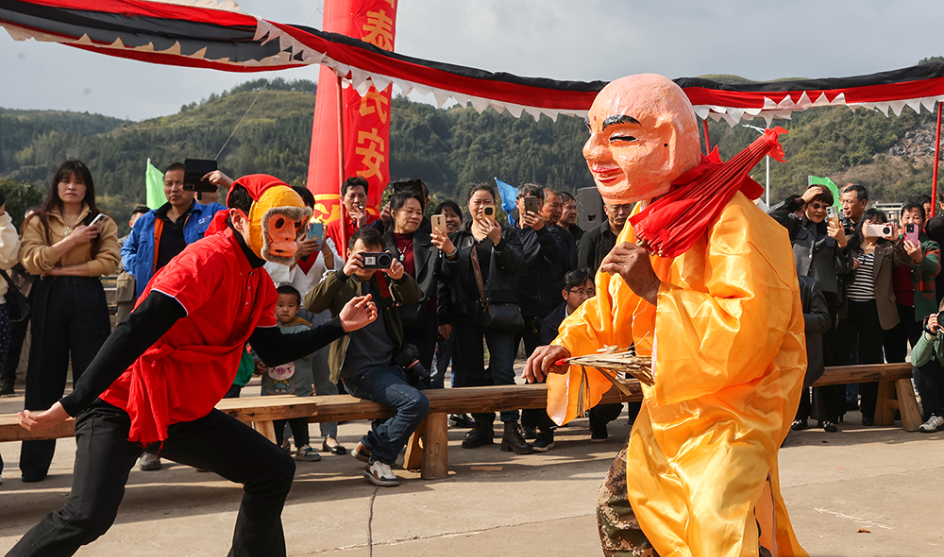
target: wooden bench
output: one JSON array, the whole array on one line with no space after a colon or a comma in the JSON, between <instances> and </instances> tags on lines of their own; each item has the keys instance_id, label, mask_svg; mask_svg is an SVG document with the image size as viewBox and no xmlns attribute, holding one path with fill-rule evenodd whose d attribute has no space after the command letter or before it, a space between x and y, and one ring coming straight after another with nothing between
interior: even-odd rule
<instances>
[{"instance_id":1,"label":"wooden bench","mask_svg":"<svg viewBox=\"0 0 944 557\"><path fill-rule=\"evenodd\" d=\"M512 409L544 408L546 403L546 385L512 385L424 391L430 402L429 414L411 438L404 462L404 469L420 469L423 479L445 478L448 473L448 414L489 412ZM217 405L218 409L248 424L273 441L275 437L273 421L305 417L311 422L346 421L385 418L394 415L389 409L376 403L347 395L296 397L289 395L224 399ZM921 421L911 379L911 365L907 363L829 367L814 386L822 386L866 382L879 382L879 389L874 421L876 425L893 425L895 410L900 410L904 431L917 431ZM73 420L68 421L53 429L35 433L29 432L19 426L15 415L0 415L0 442L30 439L48 439L74 436ZM626 396L613 389L604 396L602 403L642 400L637 383L631 396Z\"/></svg>"}]
</instances>

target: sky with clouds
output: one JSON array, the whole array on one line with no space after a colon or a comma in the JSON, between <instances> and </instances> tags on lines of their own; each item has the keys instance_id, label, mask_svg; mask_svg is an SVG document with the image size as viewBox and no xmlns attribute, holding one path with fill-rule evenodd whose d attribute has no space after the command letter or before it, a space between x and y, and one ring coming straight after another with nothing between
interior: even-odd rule
<instances>
[{"instance_id":1,"label":"sky with clouds","mask_svg":"<svg viewBox=\"0 0 944 557\"><path fill-rule=\"evenodd\" d=\"M939 23L944 20L944 2L928 0L910 2L869 0L772 2L742 0L651 2L621 0L400 0L398 9L396 51L405 55L527 76L577 80L608 80L635 73L659 73L672 78L710 74L735 74L760 81L786 77L836 77L866 74L909 66L928 56L944 55ZM99 55L51 43L17 42L0 30L0 108L73 110L138 120L176 113L181 106L255 77L270 77L271 71L252 75L148 64ZM273 21L321 27L323 0L238 1L242 10ZM317 66L278 72L285 79L317 79Z\"/></svg>"}]
</instances>

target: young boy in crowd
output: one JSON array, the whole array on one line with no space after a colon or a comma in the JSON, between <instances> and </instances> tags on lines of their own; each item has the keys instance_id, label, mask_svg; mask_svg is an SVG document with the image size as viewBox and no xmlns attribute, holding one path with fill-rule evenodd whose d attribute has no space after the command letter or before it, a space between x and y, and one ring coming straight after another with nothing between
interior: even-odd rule
<instances>
[{"instance_id":1,"label":"young boy in crowd","mask_svg":"<svg viewBox=\"0 0 944 557\"><path fill-rule=\"evenodd\" d=\"M257 362L257 369L263 369L261 393L263 396L272 395L294 395L300 397L311 396L313 389L312 353L294 361L273 368ZM277 288L278 297L275 312L281 334L290 334L303 332L311 328L311 324L296 316L301 305L301 294L291 285L284 285ZM277 444L289 450L288 439L283 444L283 438L286 421L290 427L296 448L294 460L312 462L321 460L321 456L310 445L308 419L303 417L287 420L274 420L274 425Z\"/></svg>"}]
</instances>

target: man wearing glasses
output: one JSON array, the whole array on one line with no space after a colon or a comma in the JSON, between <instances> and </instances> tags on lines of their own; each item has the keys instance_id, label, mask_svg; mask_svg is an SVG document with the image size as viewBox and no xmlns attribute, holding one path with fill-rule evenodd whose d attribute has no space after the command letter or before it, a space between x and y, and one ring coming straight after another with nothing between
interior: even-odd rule
<instances>
[{"instance_id":1,"label":"man wearing glasses","mask_svg":"<svg viewBox=\"0 0 944 557\"><path fill-rule=\"evenodd\" d=\"M634 204L630 203L621 205L609 204L603 206L608 219L595 228L585 233L578 246L577 261L577 268L588 267L595 273L603 260L616 245L617 237L623 229L625 222L631 214Z\"/></svg>"}]
</instances>

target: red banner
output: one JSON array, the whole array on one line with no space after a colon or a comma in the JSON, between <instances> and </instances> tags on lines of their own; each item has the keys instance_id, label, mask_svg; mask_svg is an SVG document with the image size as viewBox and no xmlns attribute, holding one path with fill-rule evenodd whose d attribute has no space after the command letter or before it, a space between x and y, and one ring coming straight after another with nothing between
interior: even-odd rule
<instances>
[{"instance_id":1,"label":"red banner","mask_svg":"<svg viewBox=\"0 0 944 557\"><path fill-rule=\"evenodd\" d=\"M369 181L367 211L375 216L379 214L379 206L383 191L389 181L389 123L392 86L388 86L382 93L371 87L362 97L352 86L342 89L342 109L344 177L361 176ZM339 128L337 75L325 65L320 70L314 116L307 187L317 199L313 217L329 222L340 218L340 197L341 173L339 169ZM397 0L326 0L324 8L324 30L342 34L365 41L385 50L393 51Z\"/></svg>"}]
</instances>

